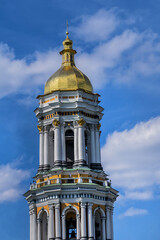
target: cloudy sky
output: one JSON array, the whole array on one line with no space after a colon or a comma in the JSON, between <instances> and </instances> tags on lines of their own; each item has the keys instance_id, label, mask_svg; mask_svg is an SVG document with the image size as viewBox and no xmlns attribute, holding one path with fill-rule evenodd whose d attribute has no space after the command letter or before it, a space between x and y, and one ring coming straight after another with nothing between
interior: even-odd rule
<instances>
[{"instance_id":1,"label":"cloudy sky","mask_svg":"<svg viewBox=\"0 0 160 240\"><path fill-rule=\"evenodd\" d=\"M104 116L102 120L102 127L101 142L103 167L112 181L112 186L120 191L118 200L115 205L114 214L114 224L115 240L148 240L152 239L159 240L160 230L160 136L160 31L159 26L160 18L159 14L160 4L158 0L135 1L105 0L46 0L31 0L25 1L11 0L0 0L0 122L1 128L0 141L1 145L0 152L1 157L0 166L0 208L1 212L0 225L0 235L2 240L29 240L29 221L28 206L22 195L28 188L38 167L38 139L37 122L33 112L38 104L36 96L43 93L45 83L52 73L58 69L61 63L61 57L58 52L62 49L62 42L65 38L66 22L68 18L70 37L74 43L74 47L77 51L76 64L90 79L94 87L94 91L101 94L101 104L104 108Z\"/></svg>"}]
</instances>

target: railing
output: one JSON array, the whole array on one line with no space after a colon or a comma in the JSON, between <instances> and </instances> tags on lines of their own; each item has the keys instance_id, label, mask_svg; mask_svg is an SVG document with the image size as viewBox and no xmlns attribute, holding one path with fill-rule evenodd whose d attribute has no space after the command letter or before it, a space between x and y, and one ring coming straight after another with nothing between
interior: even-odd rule
<instances>
[{"instance_id":1,"label":"railing","mask_svg":"<svg viewBox=\"0 0 160 240\"><path fill-rule=\"evenodd\" d=\"M89 177L76 177L74 178L57 178L49 179L45 181L42 181L38 183L35 182L30 185L30 190L40 188L48 185L59 184L70 184L87 183L92 183L102 186L107 187L105 186L109 186L110 183L106 180L102 180Z\"/></svg>"}]
</instances>

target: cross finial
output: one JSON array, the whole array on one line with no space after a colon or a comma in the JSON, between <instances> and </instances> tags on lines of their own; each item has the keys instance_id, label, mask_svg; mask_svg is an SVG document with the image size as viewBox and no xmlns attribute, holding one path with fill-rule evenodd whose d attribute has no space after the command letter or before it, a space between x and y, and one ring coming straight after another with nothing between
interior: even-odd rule
<instances>
[{"instance_id":1,"label":"cross finial","mask_svg":"<svg viewBox=\"0 0 160 240\"><path fill-rule=\"evenodd\" d=\"M68 38L69 31L68 33L68 19L67 21L67 29L66 34Z\"/></svg>"}]
</instances>

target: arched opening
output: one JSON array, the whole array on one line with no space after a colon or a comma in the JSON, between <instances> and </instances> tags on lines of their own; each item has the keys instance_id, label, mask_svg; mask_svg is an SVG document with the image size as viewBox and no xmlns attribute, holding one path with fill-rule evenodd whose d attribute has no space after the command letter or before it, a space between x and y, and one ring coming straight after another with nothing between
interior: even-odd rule
<instances>
[{"instance_id":1,"label":"arched opening","mask_svg":"<svg viewBox=\"0 0 160 240\"><path fill-rule=\"evenodd\" d=\"M67 240L71 239L72 240L76 240L77 235L76 222L76 215L75 211L69 211L66 215L66 232Z\"/></svg>"},{"instance_id":2,"label":"arched opening","mask_svg":"<svg viewBox=\"0 0 160 240\"><path fill-rule=\"evenodd\" d=\"M102 238L102 226L101 215L99 211L97 210L95 214L95 239L97 240L101 240Z\"/></svg>"},{"instance_id":3,"label":"arched opening","mask_svg":"<svg viewBox=\"0 0 160 240\"><path fill-rule=\"evenodd\" d=\"M40 240L48 240L48 224L47 217L47 213L44 211L42 214L41 221L42 219L41 228L41 233L42 239Z\"/></svg>"},{"instance_id":4,"label":"arched opening","mask_svg":"<svg viewBox=\"0 0 160 240\"><path fill-rule=\"evenodd\" d=\"M67 130L65 134L66 146L66 161L67 167L71 168L73 166L74 160L74 132L71 130Z\"/></svg>"}]
</instances>

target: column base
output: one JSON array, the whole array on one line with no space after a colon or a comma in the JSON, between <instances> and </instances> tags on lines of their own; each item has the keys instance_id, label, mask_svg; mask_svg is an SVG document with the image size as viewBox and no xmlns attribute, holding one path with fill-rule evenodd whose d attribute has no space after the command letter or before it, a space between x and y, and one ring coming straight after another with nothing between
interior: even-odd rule
<instances>
[{"instance_id":1,"label":"column base","mask_svg":"<svg viewBox=\"0 0 160 240\"><path fill-rule=\"evenodd\" d=\"M98 170L103 170L101 163L91 163L91 167L90 165L91 169Z\"/></svg>"},{"instance_id":2,"label":"column base","mask_svg":"<svg viewBox=\"0 0 160 240\"><path fill-rule=\"evenodd\" d=\"M82 160L76 160L74 164L73 163L73 167L84 167L82 166L86 167L87 165L85 160L81 159Z\"/></svg>"},{"instance_id":3,"label":"column base","mask_svg":"<svg viewBox=\"0 0 160 240\"><path fill-rule=\"evenodd\" d=\"M62 161L62 167L64 168L68 167L67 166L66 160L65 162L63 161Z\"/></svg>"},{"instance_id":4,"label":"column base","mask_svg":"<svg viewBox=\"0 0 160 240\"><path fill-rule=\"evenodd\" d=\"M94 237L88 237L88 240L94 240Z\"/></svg>"},{"instance_id":5,"label":"column base","mask_svg":"<svg viewBox=\"0 0 160 240\"><path fill-rule=\"evenodd\" d=\"M38 172L39 172L43 171L44 167L44 165L39 165Z\"/></svg>"},{"instance_id":6,"label":"column base","mask_svg":"<svg viewBox=\"0 0 160 240\"><path fill-rule=\"evenodd\" d=\"M87 237L81 237L81 240L87 240Z\"/></svg>"},{"instance_id":7,"label":"column base","mask_svg":"<svg viewBox=\"0 0 160 240\"><path fill-rule=\"evenodd\" d=\"M54 167L58 168L56 167L62 167L62 161L60 160L58 160L54 162Z\"/></svg>"},{"instance_id":8,"label":"column base","mask_svg":"<svg viewBox=\"0 0 160 240\"><path fill-rule=\"evenodd\" d=\"M48 164L44 165L43 171L44 169L45 171L50 169L50 166L51 165Z\"/></svg>"}]
</instances>

